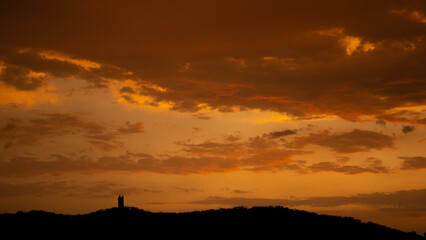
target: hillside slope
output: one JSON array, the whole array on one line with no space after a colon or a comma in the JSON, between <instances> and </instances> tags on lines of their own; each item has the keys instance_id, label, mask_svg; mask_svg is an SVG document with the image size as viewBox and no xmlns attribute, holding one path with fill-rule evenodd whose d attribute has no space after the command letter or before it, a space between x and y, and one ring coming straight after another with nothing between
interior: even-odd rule
<instances>
[{"instance_id":1,"label":"hillside slope","mask_svg":"<svg viewBox=\"0 0 426 240\"><path fill-rule=\"evenodd\" d=\"M183 213L154 213L131 207L127 207L122 209L114 208L102 210L82 215L66 215L50 213L41 211L19 212L15 214L0 214L0 220L5 230L12 230L18 233L15 229L26 229L36 235L42 235L48 233L63 234L79 236L86 235L99 236L110 236L114 234L144 238L149 235L157 238L172 237L198 238L202 239L209 238L234 238L257 237L263 239L372 239L419 240L425 238L413 232L408 233L369 222L365 223L352 218L323 215L281 207L260 207L246 208L240 207L229 209L198 211Z\"/></svg>"}]
</instances>

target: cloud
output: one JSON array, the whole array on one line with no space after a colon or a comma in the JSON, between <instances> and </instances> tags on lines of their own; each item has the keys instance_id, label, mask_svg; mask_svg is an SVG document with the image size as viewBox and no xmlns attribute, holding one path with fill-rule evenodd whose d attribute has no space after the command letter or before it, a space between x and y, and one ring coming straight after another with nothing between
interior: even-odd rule
<instances>
[{"instance_id":1,"label":"cloud","mask_svg":"<svg viewBox=\"0 0 426 240\"><path fill-rule=\"evenodd\" d=\"M350 204L355 205L362 205L373 206L382 211L391 210L399 211L411 215L414 208L421 215L426 215L426 210L424 207L424 203L426 200L426 189L419 189L417 190L405 190L387 193L380 192L368 194L360 194L353 196L342 196L320 197L310 197L302 199L279 199L257 198L231 197L222 197L212 196L204 199L192 201L191 203L207 205L214 204L237 206L286 206L290 207L299 206L324 207L336 207Z\"/></svg>"},{"instance_id":2,"label":"cloud","mask_svg":"<svg viewBox=\"0 0 426 240\"><path fill-rule=\"evenodd\" d=\"M388 111L378 116L378 118L384 119L388 121L406 123L414 124L418 125L422 125L426 124L426 119L424 116L426 112L422 107L417 107L420 109L407 109Z\"/></svg>"},{"instance_id":3,"label":"cloud","mask_svg":"<svg viewBox=\"0 0 426 240\"><path fill-rule=\"evenodd\" d=\"M294 142L283 143L276 138L270 138L269 134L253 137L243 141L238 137L226 134L222 140L211 139L200 143L194 143L190 140L175 142L181 149L173 155L155 156L143 153L128 153L117 156L104 156L93 159L83 153L73 156L52 154L51 159L43 161L35 157L17 156L11 158L0 163L0 176L10 176L25 177L43 174L60 174L68 172L105 172L116 171L139 172L152 172L168 174L203 174L245 170L258 172L265 171L274 171L289 170L302 174L320 172L335 172L347 174L374 173L389 173L389 168L383 165L381 160L370 158L360 164L348 164L348 158L342 158L336 162L324 161L310 164L306 161L294 160L293 157L312 153L302 148L307 144L315 144L328 147L337 152L348 153L378 149L392 145L392 140L388 136L368 131L355 130L348 133L331 134L326 132L295 138ZM140 122L135 124L128 122L120 131L107 131L89 124L83 135L90 144L102 150L107 151L122 148L123 144L119 139L123 134L138 133L142 131ZM67 124L81 126L81 123L70 117ZM15 125L9 124L4 127L2 131L14 131L9 129L15 129ZM69 134L72 130L67 129L59 134ZM40 124L47 119L36 119ZM52 132L48 134L56 134L55 130L46 129ZM67 119L62 122L67 123Z\"/></svg>"},{"instance_id":4,"label":"cloud","mask_svg":"<svg viewBox=\"0 0 426 240\"><path fill-rule=\"evenodd\" d=\"M120 93L126 93L135 94L137 93L132 87L128 86L124 87L123 86L120 90Z\"/></svg>"},{"instance_id":5,"label":"cloud","mask_svg":"<svg viewBox=\"0 0 426 240\"><path fill-rule=\"evenodd\" d=\"M291 147L298 148L302 148L308 144L312 144L320 146L329 148L333 151L341 153L349 153L366 151L375 150L373 149L379 150L385 148L392 148L394 143L393 137L372 131L355 129L351 132L348 132L335 134L331 134L327 131L319 133L312 133L307 136L297 137L291 142L287 143L286 146Z\"/></svg>"},{"instance_id":6,"label":"cloud","mask_svg":"<svg viewBox=\"0 0 426 240\"><path fill-rule=\"evenodd\" d=\"M6 141L4 148L11 148L24 145L31 145L40 144L49 137L72 136L79 136L85 141L96 147L107 151L118 148L122 145L120 137L127 134L132 134L141 133L145 130L143 122L137 122L133 123L126 121L123 126L118 127L116 130L109 130L113 127L102 123L82 120L82 116L76 114L60 113L42 113L37 117L26 119L10 119L4 126L0 128L0 140Z\"/></svg>"},{"instance_id":7,"label":"cloud","mask_svg":"<svg viewBox=\"0 0 426 240\"><path fill-rule=\"evenodd\" d=\"M243 144L238 142L230 142L226 143L210 141L205 141L205 142L197 144L186 143L182 142L177 142L177 144L183 147L182 151L189 153L196 156L239 156L244 153L245 149Z\"/></svg>"},{"instance_id":8,"label":"cloud","mask_svg":"<svg viewBox=\"0 0 426 240\"><path fill-rule=\"evenodd\" d=\"M117 129L118 133L123 134L125 134L140 133L144 131L144 123L142 122L131 123L127 121L126 123L125 121L125 127L121 127Z\"/></svg>"},{"instance_id":9,"label":"cloud","mask_svg":"<svg viewBox=\"0 0 426 240\"><path fill-rule=\"evenodd\" d=\"M405 126L402 126L402 132L406 134L407 133L413 132L415 130L415 126L409 125Z\"/></svg>"},{"instance_id":10,"label":"cloud","mask_svg":"<svg viewBox=\"0 0 426 240\"><path fill-rule=\"evenodd\" d=\"M129 195L139 193L159 193L160 191L156 190L131 187L124 186L126 185L109 182L104 182L100 181L96 182L88 182L82 185L65 181L56 181L52 182L38 181L40 182L22 183L14 183L16 184L4 183L0 184L0 198L27 196L34 196L38 197L54 195L70 196L88 198L107 198L114 197L119 194Z\"/></svg>"},{"instance_id":11,"label":"cloud","mask_svg":"<svg viewBox=\"0 0 426 240\"><path fill-rule=\"evenodd\" d=\"M372 173L389 173L389 168L383 166L381 161L379 160L375 160L377 161L371 162L366 166L350 165L342 165L338 163L332 162L320 162L312 165L301 171L318 172L325 172L323 171L332 172L336 172L348 174Z\"/></svg>"},{"instance_id":12,"label":"cloud","mask_svg":"<svg viewBox=\"0 0 426 240\"><path fill-rule=\"evenodd\" d=\"M383 165L382 161L378 159L374 158L369 158L363 162L359 164L348 164L349 158L341 157L343 158L338 158L336 162L326 161L319 162L308 165L306 161L292 161L288 163L283 166L284 169L291 170L301 174L305 174L323 172L331 172L342 173L352 175L356 174L369 173L379 174L384 173L390 173L390 168Z\"/></svg>"},{"instance_id":13,"label":"cloud","mask_svg":"<svg viewBox=\"0 0 426 240\"><path fill-rule=\"evenodd\" d=\"M380 120L376 120L376 124L379 125L383 126L381 127L386 127L386 121L379 119Z\"/></svg>"},{"instance_id":14,"label":"cloud","mask_svg":"<svg viewBox=\"0 0 426 240\"><path fill-rule=\"evenodd\" d=\"M236 135L227 135L225 139L227 142L235 142L241 140L242 137L238 134L234 134Z\"/></svg>"},{"instance_id":15,"label":"cloud","mask_svg":"<svg viewBox=\"0 0 426 240\"><path fill-rule=\"evenodd\" d=\"M110 79L125 79L129 77L128 73L116 66L112 66L108 64L101 64L87 60L69 57L62 53L50 51L43 51L30 48L20 50L18 45L15 49L0 49L0 59L6 67L0 71L0 80L9 85L14 87L19 90L35 90L43 85L47 79L73 77L87 81L92 87L106 87Z\"/></svg>"},{"instance_id":16,"label":"cloud","mask_svg":"<svg viewBox=\"0 0 426 240\"><path fill-rule=\"evenodd\" d=\"M175 189L185 193L192 193L197 192L201 193L205 191L195 188L187 188L179 187L175 187Z\"/></svg>"},{"instance_id":17,"label":"cloud","mask_svg":"<svg viewBox=\"0 0 426 240\"><path fill-rule=\"evenodd\" d=\"M46 174L58 175L59 174L77 172L84 173L120 171L133 172L153 172L171 174L187 174L224 172L237 169L240 165L236 159L227 159L223 157L187 157L173 156L163 159L159 159L149 155L139 155L137 156L128 154L117 157L101 157L94 161L87 159L74 159L67 157L55 157L56 160L44 161L34 157L14 157L6 161L1 162L0 176L21 177L28 177Z\"/></svg>"},{"instance_id":18,"label":"cloud","mask_svg":"<svg viewBox=\"0 0 426 240\"><path fill-rule=\"evenodd\" d=\"M10 119L0 131L0 140L11 141L14 146L23 145L33 145L39 143L41 139L50 136L61 136L82 133L93 135L102 134L107 128L101 124L91 122L87 122L72 114L60 114L42 113L39 117L27 119L26 121L22 119Z\"/></svg>"},{"instance_id":19,"label":"cloud","mask_svg":"<svg viewBox=\"0 0 426 240\"><path fill-rule=\"evenodd\" d=\"M209 120L213 118L209 116L205 113L197 113L195 114L194 114L191 116L197 119L204 120Z\"/></svg>"},{"instance_id":20,"label":"cloud","mask_svg":"<svg viewBox=\"0 0 426 240\"><path fill-rule=\"evenodd\" d=\"M0 81L2 81L7 84L12 86L19 90L31 90L36 89L42 86L44 77L37 77L31 76L31 71L28 69L20 67L9 66L4 69L0 72Z\"/></svg>"},{"instance_id":21,"label":"cloud","mask_svg":"<svg viewBox=\"0 0 426 240\"><path fill-rule=\"evenodd\" d=\"M288 130L278 131L271 132L267 134L264 135L267 137L271 139L273 139L283 137L285 136L297 134L297 131L296 130L292 130L286 129Z\"/></svg>"},{"instance_id":22,"label":"cloud","mask_svg":"<svg viewBox=\"0 0 426 240\"><path fill-rule=\"evenodd\" d=\"M147 83L162 87L168 91L152 91L149 96L156 102L173 102L172 110L195 113L200 110L200 103L222 112L234 109L257 109L284 112L299 117L310 117L322 114L338 116L345 119L359 120L366 115L378 118L389 110L399 107L425 104L425 52L426 26L423 20L426 10L424 2L417 0L372 1L367 9L352 0L337 5L331 0L319 1L310 0L301 2L290 1L247 4L240 1L229 2L219 1L209 4L189 0L183 4L169 3L167 10L160 4L147 4L143 2L98 5L75 0L65 8L55 3L2 3L0 31L1 60L6 67L6 73L14 69L46 73L48 78L73 76L84 80L96 87L108 86L110 79L124 80L130 78L137 83ZM13 77L1 80L20 89L34 89L44 83L43 79L24 79L22 73L16 72ZM128 97L122 98L135 104L143 104ZM123 92L130 93L130 88L122 88ZM64 54L51 54L53 50ZM156 21L160 15L164 21ZM74 26L79 26L78 35Z\"/></svg>"},{"instance_id":23,"label":"cloud","mask_svg":"<svg viewBox=\"0 0 426 240\"><path fill-rule=\"evenodd\" d=\"M131 96L125 95L121 95L120 97L129 103L134 104L138 104L138 102L134 100Z\"/></svg>"},{"instance_id":24,"label":"cloud","mask_svg":"<svg viewBox=\"0 0 426 240\"><path fill-rule=\"evenodd\" d=\"M426 157L418 156L414 156L416 157L398 157L398 158L403 160L401 167L402 170L413 170L426 168Z\"/></svg>"},{"instance_id":25,"label":"cloud","mask_svg":"<svg viewBox=\"0 0 426 240\"><path fill-rule=\"evenodd\" d=\"M178 142L178 145L184 147L180 150L190 154L190 156L208 157L219 157L235 164L236 169L242 169L254 171L268 171L273 170L273 171L285 168L285 165L291 161L291 157L295 155L301 155L309 153L308 151L282 148L279 143L274 140L267 137L255 136L257 137L251 138L244 142L240 142L234 139L230 142L228 136L225 140L225 142L207 141L197 144Z\"/></svg>"},{"instance_id":26,"label":"cloud","mask_svg":"<svg viewBox=\"0 0 426 240\"><path fill-rule=\"evenodd\" d=\"M284 169L294 155L299 155L308 153L307 151L299 150L291 150L280 148L278 143L274 143L273 140L257 137L246 142L230 141L221 142L207 141L199 144L195 144L184 142L176 142L181 148L182 155L156 157L148 154L127 152L126 154L118 156L105 156L94 159L88 156L73 157L56 154L51 156L50 160L44 160L34 157L23 157L25 156L14 157L0 163L0 176L28 177L37 175L48 174L59 174L71 172L105 172L116 171L139 172L152 172L168 174L200 174L225 172L241 170L254 171L273 171ZM105 150L110 150L116 148L119 142L115 144L110 138L108 134L104 135L92 135L91 144Z\"/></svg>"},{"instance_id":27,"label":"cloud","mask_svg":"<svg viewBox=\"0 0 426 240\"><path fill-rule=\"evenodd\" d=\"M235 189L231 191L231 193L238 194L246 194L251 193L253 192L243 190Z\"/></svg>"}]
</instances>

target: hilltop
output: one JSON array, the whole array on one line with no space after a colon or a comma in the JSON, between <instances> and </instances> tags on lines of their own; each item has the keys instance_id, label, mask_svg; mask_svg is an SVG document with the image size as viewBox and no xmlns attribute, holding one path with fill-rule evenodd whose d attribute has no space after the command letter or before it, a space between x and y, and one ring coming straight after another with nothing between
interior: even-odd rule
<instances>
[{"instance_id":1,"label":"hilltop","mask_svg":"<svg viewBox=\"0 0 426 240\"><path fill-rule=\"evenodd\" d=\"M0 214L3 229L8 230L17 228L26 229L37 235L54 232L64 234L78 236L82 234L88 234L98 236L110 236L110 234L130 235L143 237L154 234L156 238L167 237L205 238L218 237L224 238L233 237L260 237L264 239L274 238L287 239L377 239L420 240L425 238L413 232L405 232L369 222L365 223L353 218L324 215L281 207L255 207L249 208L239 207L227 209L210 210L181 213L155 213L132 207L114 208L101 210L87 214L73 215L58 214L41 211L19 212L15 214Z\"/></svg>"}]
</instances>

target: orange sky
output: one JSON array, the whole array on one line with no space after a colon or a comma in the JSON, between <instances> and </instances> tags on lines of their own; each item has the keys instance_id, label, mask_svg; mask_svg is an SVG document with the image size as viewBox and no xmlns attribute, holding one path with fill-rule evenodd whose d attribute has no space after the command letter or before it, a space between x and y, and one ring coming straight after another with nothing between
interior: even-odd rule
<instances>
[{"instance_id":1,"label":"orange sky","mask_svg":"<svg viewBox=\"0 0 426 240\"><path fill-rule=\"evenodd\" d=\"M426 232L426 43L426 3L422 0L322 1L0 1L0 168L0 212L37 209L66 213L82 213L115 206L118 194L125 196L125 204L153 211L185 211L233 206L280 205L322 213L350 216L409 231Z\"/></svg>"}]
</instances>

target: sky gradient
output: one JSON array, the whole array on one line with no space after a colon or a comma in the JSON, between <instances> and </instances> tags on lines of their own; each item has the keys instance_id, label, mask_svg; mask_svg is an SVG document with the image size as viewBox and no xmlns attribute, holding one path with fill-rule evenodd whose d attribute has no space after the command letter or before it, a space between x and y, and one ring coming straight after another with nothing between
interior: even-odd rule
<instances>
[{"instance_id":1,"label":"sky gradient","mask_svg":"<svg viewBox=\"0 0 426 240\"><path fill-rule=\"evenodd\" d=\"M322 213L354 217L408 231L426 232L426 2L422 0L319 1L14 1L0 0L0 161L0 212L37 209L62 213L82 213L115 206L118 195L124 195L126 205L153 211L185 211L236 206L280 205Z\"/></svg>"}]
</instances>

